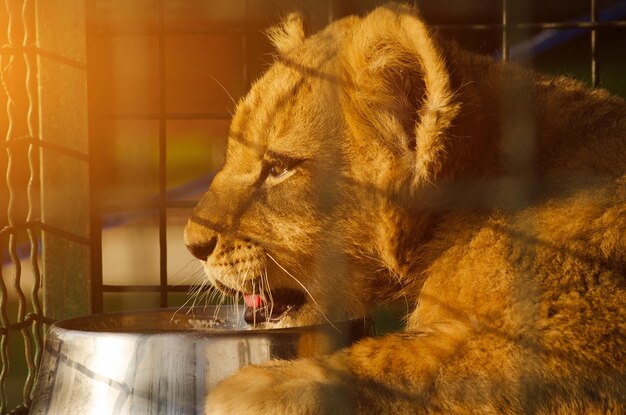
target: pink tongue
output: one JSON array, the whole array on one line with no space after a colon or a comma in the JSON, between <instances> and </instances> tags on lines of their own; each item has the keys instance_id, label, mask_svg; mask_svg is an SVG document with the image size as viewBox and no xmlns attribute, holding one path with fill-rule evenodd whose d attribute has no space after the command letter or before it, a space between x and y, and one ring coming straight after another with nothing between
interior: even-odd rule
<instances>
[{"instance_id":1,"label":"pink tongue","mask_svg":"<svg viewBox=\"0 0 626 415\"><path fill-rule=\"evenodd\" d=\"M256 294L244 294L244 301L247 306L254 309L258 308L262 306L264 302L260 295Z\"/></svg>"}]
</instances>

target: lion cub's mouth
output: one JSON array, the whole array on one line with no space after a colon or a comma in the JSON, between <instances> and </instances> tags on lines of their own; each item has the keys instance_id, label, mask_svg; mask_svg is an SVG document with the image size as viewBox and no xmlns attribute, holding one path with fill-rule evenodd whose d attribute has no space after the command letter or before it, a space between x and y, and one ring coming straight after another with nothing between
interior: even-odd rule
<instances>
[{"instance_id":1,"label":"lion cub's mouth","mask_svg":"<svg viewBox=\"0 0 626 415\"><path fill-rule=\"evenodd\" d=\"M297 311L305 302L305 296L302 292L291 289L277 289L271 291L271 296L268 294L264 295L254 294L244 294L244 301L247 307L244 317L246 322L250 324L279 321L283 316L292 311Z\"/></svg>"}]
</instances>

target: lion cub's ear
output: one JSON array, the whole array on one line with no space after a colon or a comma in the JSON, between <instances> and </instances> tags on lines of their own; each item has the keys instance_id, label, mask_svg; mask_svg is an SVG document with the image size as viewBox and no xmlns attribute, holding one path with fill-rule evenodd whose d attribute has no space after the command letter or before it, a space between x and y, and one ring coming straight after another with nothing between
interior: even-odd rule
<instances>
[{"instance_id":1,"label":"lion cub's ear","mask_svg":"<svg viewBox=\"0 0 626 415\"><path fill-rule=\"evenodd\" d=\"M280 54L284 54L298 46L303 42L307 35L305 20L302 14L298 12L292 12L279 24L267 30L268 37Z\"/></svg>"},{"instance_id":2,"label":"lion cub's ear","mask_svg":"<svg viewBox=\"0 0 626 415\"><path fill-rule=\"evenodd\" d=\"M441 53L437 48L435 41L415 10L407 6L391 4L375 10L364 18L353 34L351 44L346 48L345 59L346 71L350 86L347 90L347 111L350 115L348 120L359 133L379 141L401 160L398 165L404 166L415 184L433 180L441 170L444 155L445 133L459 109L458 104L454 102L449 82L449 75Z\"/></svg>"}]
</instances>

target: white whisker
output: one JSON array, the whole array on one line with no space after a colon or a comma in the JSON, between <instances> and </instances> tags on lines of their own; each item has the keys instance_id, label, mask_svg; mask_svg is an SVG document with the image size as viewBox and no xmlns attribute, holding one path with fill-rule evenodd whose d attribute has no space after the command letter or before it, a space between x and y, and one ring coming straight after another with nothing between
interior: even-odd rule
<instances>
[{"instance_id":1,"label":"white whisker","mask_svg":"<svg viewBox=\"0 0 626 415\"><path fill-rule=\"evenodd\" d=\"M256 317L257 313L255 308L253 306L253 314L252 312L253 320L253 327L256 328ZM256 285L254 279L252 282L252 297L254 300L254 296L256 295ZM255 304L256 306L256 302L255 300Z\"/></svg>"},{"instance_id":2,"label":"white whisker","mask_svg":"<svg viewBox=\"0 0 626 415\"><path fill-rule=\"evenodd\" d=\"M168 277L169 279L173 279L175 277L180 273L186 270L189 265L193 263L198 264L200 263L200 261L196 259L191 259L180 269L173 274ZM185 282L191 278L197 275L197 272L201 270L201 268L199 268L192 272L184 278L177 282L174 282L174 286L182 285Z\"/></svg>"},{"instance_id":3,"label":"white whisker","mask_svg":"<svg viewBox=\"0 0 626 415\"><path fill-rule=\"evenodd\" d=\"M227 95L228 96L235 107L237 106L237 104L233 97L230 93L221 82L220 82L214 77L208 73L204 71L196 69L192 69L190 70L207 76L213 80L216 84L218 84L221 88Z\"/></svg>"},{"instance_id":4,"label":"white whisker","mask_svg":"<svg viewBox=\"0 0 626 415\"><path fill-rule=\"evenodd\" d=\"M328 318L323 311L321 307L317 302L308 289L294 276L290 273L275 260L270 254L266 252L266 255L282 270L295 281L298 283L311 299L312 301L317 307L320 312L324 318L335 330L340 331Z\"/></svg>"},{"instance_id":5,"label":"white whisker","mask_svg":"<svg viewBox=\"0 0 626 415\"><path fill-rule=\"evenodd\" d=\"M269 301L269 314L267 314L267 309L266 311L266 315L272 315L274 306L274 302L271 288L267 271L267 267L265 264L264 267L263 273L261 276L265 281L266 289Z\"/></svg>"},{"instance_id":6,"label":"white whisker","mask_svg":"<svg viewBox=\"0 0 626 415\"><path fill-rule=\"evenodd\" d=\"M207 283L203 280L198 284L197 289L194 289L195 285L190 288L191 293L189 294L189 298L174 312L170 320L170 324L172 322L178 312L180 312L182 308L184 308L193 298L194 300L194 305L196 296L197 298L197 294L206 284ZM186 313L187 314L189 313L189 309Z\"/></svg>"}]
</instances>

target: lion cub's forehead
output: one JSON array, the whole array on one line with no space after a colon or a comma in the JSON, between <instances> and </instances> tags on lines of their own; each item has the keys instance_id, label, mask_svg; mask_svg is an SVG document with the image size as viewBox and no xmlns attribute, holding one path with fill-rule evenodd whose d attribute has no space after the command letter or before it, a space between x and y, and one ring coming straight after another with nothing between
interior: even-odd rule
<instances>
[{"instance_id":1,"label":"lion cub's forehead","mask_svg":"<svg viewBox=\"0 0 626 415\"><path fill-rule=\"evenodd\" d=\"M239 103L232 122L229 143L229 152L245 153L256 158L262 158L267 149L300 158L308 158L320 153L321 138L330 134L335 134L342 119L338 91L342 88L340 50L346 32L355 24L356 19L346 19L345 22L332 24L322 31L308 38L298 47L288 53L281 53L266 73L254 83L249 93Z\"/></svg>"},{"instance_id":2,"label":"lion cub's forehead","mask_svg":"<svg viewBox=\"0 0 626 415\"><path fill-rule=\"evenodd\" d=\"M319 135L317 130L322 125L327 123L326 118L330 117L327 86L324 81L305 73L282 62L277 62L260 80L256 82L250 92L239 104L232 122L229 143L229 152L245 153L256 158L262 158L268 149L296 157L307 158L318 151L319 140L313 140Z\"/></svg>"}]
</instances>

